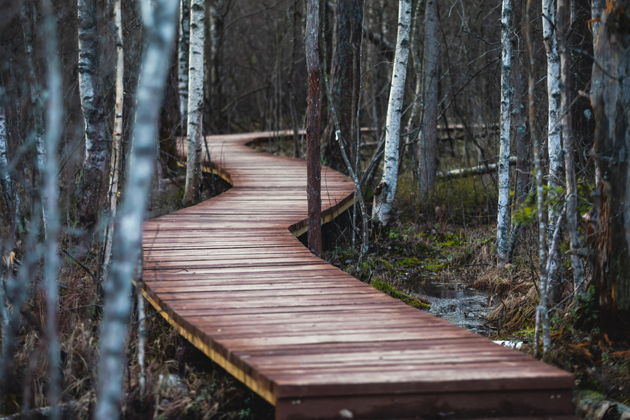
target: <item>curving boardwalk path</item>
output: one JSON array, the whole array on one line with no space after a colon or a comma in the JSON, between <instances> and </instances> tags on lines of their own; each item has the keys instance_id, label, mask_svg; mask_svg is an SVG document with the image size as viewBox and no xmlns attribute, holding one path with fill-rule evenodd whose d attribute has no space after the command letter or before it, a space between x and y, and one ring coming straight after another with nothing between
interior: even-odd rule
<instances>
[{"instance_id":1,"label":"curving boardwalk path","mask_svg":"<svg viewBox=\"0 0 630 420\"><path fill-rule=\"evenodd\" d=\"M251 389L276 406L276 418L482 418L558 418L571 416L572 376L523 354L497 345L487 339L399 302L312 255L293 234L303 232L307 213L305 162L257 152L246 146L247 142L273 135L269 132L207 137L218 171L234 188L208 201L147 221L144 230L144 293L148 300L188 340ZM351 206L353 186L347 177L324 167L322 177L322 201L326 221Z\"/></svg>"}]
</instances>

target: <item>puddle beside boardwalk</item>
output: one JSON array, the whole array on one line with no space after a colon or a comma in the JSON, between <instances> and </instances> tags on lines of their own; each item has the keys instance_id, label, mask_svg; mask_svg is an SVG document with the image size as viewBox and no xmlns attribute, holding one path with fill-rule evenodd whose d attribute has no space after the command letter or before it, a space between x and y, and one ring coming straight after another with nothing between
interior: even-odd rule
<instances>
[{"instance_id":1,"label":"puddle beside boardwalk","mask_svg":"<svg viewBox=\"0 0 630 420\"><path fill-rule=\"evenodd\" d=\"M427 300L431 305L429 312L454 324L485 336L491 335L494 331L485 319L492 308L489 302L489 295L482 292L465 286L455 280L449 281L434 279L427 279L420 282L416 280L405 282L404 287L413 296Z\"/></svg>"}]
</instances>

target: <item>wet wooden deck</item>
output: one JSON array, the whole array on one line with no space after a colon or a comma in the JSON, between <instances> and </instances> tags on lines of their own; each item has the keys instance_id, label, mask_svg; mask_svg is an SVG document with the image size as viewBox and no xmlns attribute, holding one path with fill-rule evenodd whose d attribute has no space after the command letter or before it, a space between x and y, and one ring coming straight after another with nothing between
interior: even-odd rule
<instances>
[{"instance_id":1,"label":"wet wooden deck","mask_svg":"<svg viewBox=\"0 0 630 420\"><path fill-rule=\"evenodd\" d=\"M305 162L257 152L245 145L255 139L269 137L271 132L208 137L211 155L221 174L234 188L210 200L146 222L144 230L144 293L148 300L186 338L226 370L276 407L276 418L565 418L574 413L571 401L573 381L571 375L509 349L393 299L311 254L294 235L304 231L307 212ZM353 186L349 178L325 168L322 177L322 203L327 222L352 204Z\"/></svg>"}]
</instances>

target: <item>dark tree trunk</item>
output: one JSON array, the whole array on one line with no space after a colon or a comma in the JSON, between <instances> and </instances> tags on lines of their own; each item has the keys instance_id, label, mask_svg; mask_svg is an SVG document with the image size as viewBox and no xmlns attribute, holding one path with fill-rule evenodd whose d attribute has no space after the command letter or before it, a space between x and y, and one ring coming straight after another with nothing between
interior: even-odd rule
<instances>
[{"instance_id":1,"label":"dark tree trunk","mask_svg":"<svg viewBox=\"0 0 630 420\"><path fill-rule=\"evenodd\" d=\"M320 82L319 37L319 0L308 0L305 37L305 48L308 79L306 132L307 148L307 186L308 208L308 248L317 255L321 255L322 248L321 227L321 175L320 152L320 125L321 119L320 96L321 89Z\"/></svg>"},{"instance_id":2,"label":"dark tree trunk","mask_svg":"<svg viewBox=\"0 0 630 420\"><path fill-rule=\"evenodd\" d=\"M593 279L597 288L604 324L611 332L624 330L614 320L628 320L630 313L630 177L628 164L630 145L630 30L630 0L608 0L601 18L601 25L594 35L594 61L592 79L591 101L595 119L594 151L596 163L601 175L595 209L597 225L593 236L595 249Z\"/></svg>"},{"instance_id":3,"label":"dark tree trunk","mask_svg":"<svg viewBox=\"0 0 630 420\"><path fill-rule=\"evenodd\" d=\"M342 137L352 144L356 139L355 119L358 100L358 90L353 89L360 76L360 48L362 32L363 10L363 0L346 0L337 3L335 14L335 47L333 54L331 66L332 86L332 98L335 104L341 127ZM325 150L325 155L330 166L336 169L346 169L333 132L332 137L328 140ZM349 157L351 162L355 160L352 151ZM353 151L353 147L346 146L346 150Z\"/></svg>"}]
</instances>

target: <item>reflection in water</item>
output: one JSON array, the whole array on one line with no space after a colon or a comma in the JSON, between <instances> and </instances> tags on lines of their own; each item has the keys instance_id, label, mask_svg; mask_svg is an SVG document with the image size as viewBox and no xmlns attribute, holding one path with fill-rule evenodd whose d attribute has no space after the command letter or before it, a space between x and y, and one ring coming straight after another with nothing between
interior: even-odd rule
<instances>
[{"instance_id":1,"label":"reflection in water","mask_svg":"<svg viewBox=\"0 0 630 420\"><path fill-rule=\"evenodd\" d=\"M421 282L417 280L405 282L404 286L414 296L430 301L431 307L429 312L454 324L480 334L488 336L494 331L485 319L492 307L488 304L489 298L488 294L466 287L454 279L449 281L434 279L427 279Z\"/></svg>"}]
</instances>

